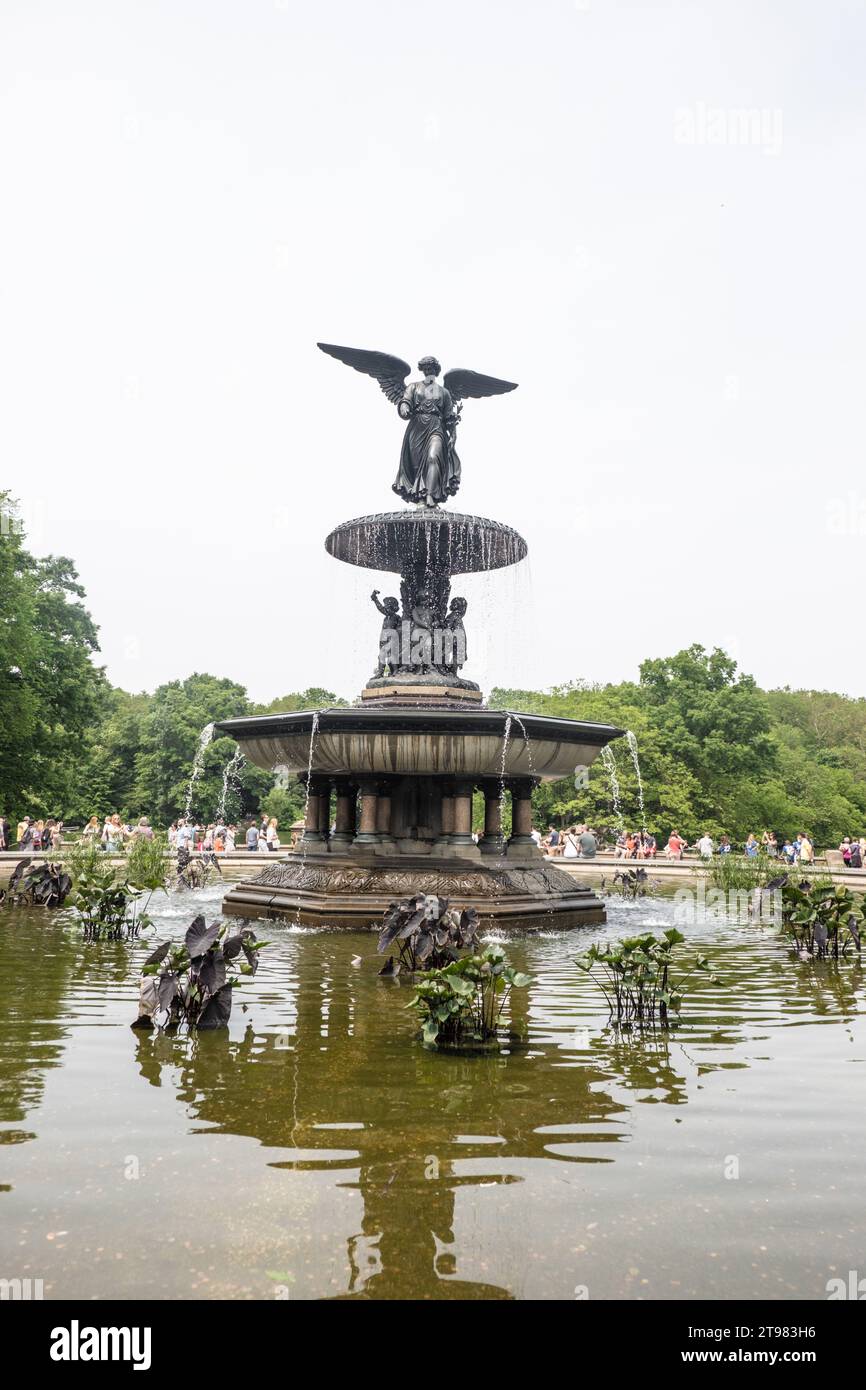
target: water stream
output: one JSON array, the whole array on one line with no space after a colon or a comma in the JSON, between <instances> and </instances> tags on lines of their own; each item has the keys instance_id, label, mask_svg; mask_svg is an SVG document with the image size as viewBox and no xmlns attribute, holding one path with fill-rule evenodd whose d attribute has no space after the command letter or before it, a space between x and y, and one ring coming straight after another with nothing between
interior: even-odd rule
<instances>
[{"instance_id":1,"label":"water stream","mask_svg":"<svg viewBox=\"0 0 866 1390\"><path fill-rule=\"evenodd\" d=\"M239 771L245 762L244 754L237 748L224 768L221 795L216 814L216 824L224 824L227 813L227 799L233 783L237 783Z\"/></svg>"},{"instance_id":2,"label":"water stream","mask_svg":"<svg viewBox=\"0 0 866 1390\"><path fill-rule=\"evenodd\" d=\"M508 711L509 718L513 719L519 727L523 736L525 744L530 777L534 778L535 774L531 742L523 721L520 716L512 711Z\"/></svg>"},{"instance_id":3,"label":"water stream","mask_svg":"<svg viewBox=\"0 0 866 1390\"><path fill-rule=\"evenodd\" d=\"M316 739L319 726L319 711L314 711L312 716L306 781L303 813L304 827L301 837L301 868L305 868L308 848L307 831L307 818ZM295 921L296 926L301 926L301 909L299 900Z\"/></svg>"},{"instance_id":4,"label":"water stream","mask_svg":"<svg viewBox=\"0 0 866 1390\"><path fill-rule=\"evenodd\" d=\"M504 845L505 841L504 820L506 800L506 765L507 751L512 725L512 717L510 713L506 713L503 734L500 767L500 793L499 797L500 811L500 836Z\"/></svg>"},{"instance_id":5,"label":"water stream","mask_svg":"<svg viewBox=\"0 0 866 1390\"><path fill-rule=\"evenodd\" d=\"M211 722L202 729L193 762L186 800L184 815L186 820L190 820L192 812L192 805L195 786L202 773L205 752L213 737L215 724Z\"/></svg>"},{"instance_id":6,"label":"water stream","mask_svg":"<svg viewBox=\"0 0 866 1390\"><path fill-rule=\"evenodd\" d=\"M643 786L638 755L637 737L632 730L627 730L626 738L636 775L638 799L642 830L646 836L647 832L647 823L645 810Z\"/></svg>"},{"instance_id":7,"label":"water stream","mask_svg":"<svg viewBox=\"0 0 866 1390\"><path fill-rule=\"evenodd\" d=\"M605 745L601 751L601 760L608 774L610 784L613 809L620 831L624 833L625 827L621 807L621 793L615 756L610 745Z\"/></svg>"}]
</instances>

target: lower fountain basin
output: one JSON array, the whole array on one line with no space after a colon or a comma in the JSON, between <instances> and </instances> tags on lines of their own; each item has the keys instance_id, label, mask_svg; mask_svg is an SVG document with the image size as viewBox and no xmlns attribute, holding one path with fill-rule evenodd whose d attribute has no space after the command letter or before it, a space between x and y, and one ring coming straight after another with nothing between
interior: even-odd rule
<instances>
[{"instance_id":1,"label":"lower fountain basin","mask_svg":"<svg viewBox=\"0 0 866 1390\"><path fill-rule=\"evenodd\" d=\"M328 774L487 777L527 777L552 780L574 775L577 768L589 766L603 746L624 733L613 726L535 715L512 715L508 742L504 745L507 712L489 710L337 708L317 712L318 723L315 739L311 738L316 715L310 711L232 719L216 724L217 731L235 738L248 761L266 770L284 766L290 773L314 772Z\"/></svg>"},{"instance_id":2,"label":"lower fountain basin","mask_svg":"<svg viewBox=\"0 0 866 1390\"><path fill-rule=\"evenodd\" d=\"M563 930L600 924L605 921L604 905L587 885L576 882L568 872L540 860L514 864L506 857L488 862L422 858L376 857L360 862L348 855L329 854L289 855L287 859L267 864L255 878L233 885L222 903L225 914L245 918L288 919L304 924L354 930L379 930L385 910L394 900L421 892L442 895L458 908L476 908L486 929L504 927L526 930Z\"/></svg>"}]
</instances>

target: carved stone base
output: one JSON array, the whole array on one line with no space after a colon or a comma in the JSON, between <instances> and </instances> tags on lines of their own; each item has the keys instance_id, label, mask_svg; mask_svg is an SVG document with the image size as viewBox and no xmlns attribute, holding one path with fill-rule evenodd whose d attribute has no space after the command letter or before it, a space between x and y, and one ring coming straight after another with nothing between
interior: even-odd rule
<instances>
[{"instance_id":1,"label":"carved stone base","mask_svg":"<svg viewBox=\"0 0 866 1390\"><path fill-rule=\"evenodd\" d=\"M224 914L247 918L263 917L344 929L378 930L384 910L396 898L406 897L415 892L433 893L449 898L455 907L475 906L487 926L504 925L533 930L560 929L604 923L605 909L593 892L560 869L537 861L529 865L511 864L504 858L469 863L452 860L410 859L403 855L362 864L345 857L307 854L306 861L270 863L260 874L233 887L223 901Z\"/></svg>"},{"instance_id":2,"label":"carved stone base","mask_svg":"<svg viewBox=\"0 0 866 1390\"><path fill-rule=\"evenodd\" d=\"M361 700L364 706L415 706L421 708L451 708L480 707L483 702L483 695L481 690L451 685L433 684L422 685L390 684L384 680L378 685L369 684L361 693Z\"/></svg>"},{"instance_id":3,"label":"carved stone base","mask_svg":"<svg viewBox=\"0 0 866 1390\"><path fill-rule=\"evenodd\" d=\"M387 677L371 677L361 694L362 705L375 707L393 705L446 708L480 707L483 702L483 695L477 684L461 677L455 672L447 673L434 670L424 673L402 671Z\"/></svg>"}]
</instances>

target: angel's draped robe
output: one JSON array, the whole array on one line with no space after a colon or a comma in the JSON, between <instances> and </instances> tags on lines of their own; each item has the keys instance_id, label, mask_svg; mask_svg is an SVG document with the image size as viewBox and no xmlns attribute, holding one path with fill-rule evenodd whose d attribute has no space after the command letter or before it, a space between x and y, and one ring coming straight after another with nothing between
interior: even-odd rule
<instances>
[{"instance_id":1,"label":"angel's draped robe","mask_svg":"<svg viewBox=\"0 0 866 1390\"><path fill-rule=\"evenodd\" d=\"M453 412L452 398L447 389L434 381L428 385L423 382L410 383L401 399L408 404L412 412L405 431L399 469L393 488L406 502L421 502L429 499L438 504L456 493L460 485L461 466L459 458L449 439L447 423Z\"/></svg>"}]
</instances>

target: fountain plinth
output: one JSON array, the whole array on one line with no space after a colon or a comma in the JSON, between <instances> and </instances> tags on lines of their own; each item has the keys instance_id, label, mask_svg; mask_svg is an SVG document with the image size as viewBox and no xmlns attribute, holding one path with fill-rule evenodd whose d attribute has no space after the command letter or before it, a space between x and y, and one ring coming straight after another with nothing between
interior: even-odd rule
<instances>
[{"instance_id":1,"label":"fountain plinth","mask_svg":"<svg viewBox=\"0 0 866 1390\"><path fill-rule=\"evenodd\" d=\"M567 927L604 921L604 908L592 891L546 861L531 834L531 795L539 781L572 777L623 731L612 726L486 709L478 685L461 674L467 660L466 599L451 592L452 577L516 565L528 554L525 540L508 525L444 510L438 505L459 486L460 465L453 448L461 396L501 394L514 384L462 370L448 373L441 388L433 375L436 359L422 359L425 381L404 387L408 365L384 354L324 346L324 351L375 377L407 423L396 490L415 506L347 521L333 530L324 543L330 555L354 566L399 575L399 595L370 594L382 619L377 663L355 707L222 721L217 729L235 738L247 760L264 769L280 766L297 775L307 788L304 833L295 849L228 893L223 910L234 915L280 917L338 927L375 928L392 899L419 891L448 897L458 906L475 906L486 921L528 927ZM472 837L474 792L484 797L484 832ZM505 836L501 811L510 797L512 830Z\"/></svg>"}]
</instances>

